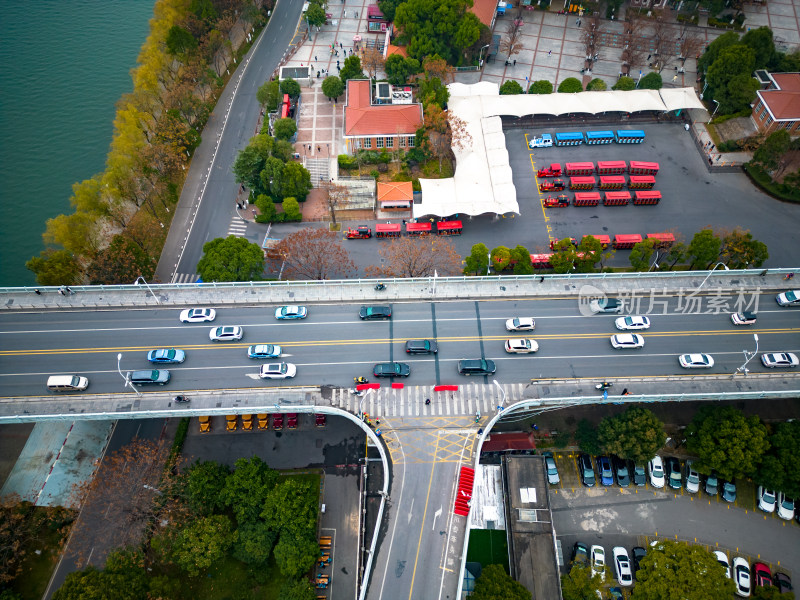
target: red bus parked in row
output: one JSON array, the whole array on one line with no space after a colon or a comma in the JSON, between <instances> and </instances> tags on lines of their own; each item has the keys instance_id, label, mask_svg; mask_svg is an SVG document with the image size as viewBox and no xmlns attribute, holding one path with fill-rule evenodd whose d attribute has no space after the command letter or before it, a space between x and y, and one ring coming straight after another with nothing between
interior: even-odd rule
<instances>
[{"instance_id":1,"label":"red bus parked in row","mask_svg":"<svg viewBox=\"0 0 800 600\"><path fill-rule=\"evenodd\" d=\"M630 192L624 191L620 191L618 192L605 192L605 197L603 202L604 206L623 206L628 205L631 199L631 195Z\"/></svg>"},{"instance_id":2,"label":"red bus parked in row","mask_svg":"<svg viewBox=\"0 0 800 600\"><path fill-rule=\"evenodd\" d=\"M628 167L626 161L599 161L597 164L597 173L603 175L617 175L625 173Z\"/></svg>"},{"instance_id":3,"label":"red bus parked in row","mask_svg":"<svg viewBox=\"0 0 800 600\"><path fill-rule=\"evenodd\" d=\"M616 249L631 249L636 244L642 242L642 236L638 234L625 234L623 235L615 235L613 246Z\"/></svg>"},{"instance_id":4,"label":"red bus parked in row","mask_svg":"<svg viewBox=\"0 0 800 600\"><path fill-rule=\"evenodd\" d=\"M569 186L570 190L586 190L594 188L596 184L596 181L595 177L570 177L570 181Z\"/></svg>"},{"instance_id":5,"label":"red bus parked in row","mask_svg":"<svg viewBox=\"0 0 800 600\"><path fill-rule=\"evenodd\" d=\"M630 161L629 172L632 175L657 175L659 168L659 164L654 162Z\"/></svg>"},{"instance_id":6,"label":"red bus parked in row","mask_svg":"<svg viewBox=\"0 0 800 600\"><path fill-rule=\"evenodd\" d=\"M626 181L625 177L621 175L608 175L606 176L600 176L600 180L599 189L607 190L610 189L621 189L625 187Z\"/></svg>"},{"instance_id":7,"label":"red bus parked in row","mask_svg":"<svg viewBox=\"0 0 800 600\"><path fill-rule=\"evenodd\" d=\"M651 175L631 175L628 184L628 189L652 189L655 185L655 177Z\"/></svg>"},{"instance_id":8,"label":"red bus parked in row","mask_svg":"<svg viewBox=\"0 0 800 600\"><path fill-rule=\"evenodd\" d=\"M665 249L671 247L675 240L675 236L670 233L646 233L646 239L652 239L656 240L655 248Z\"/></svg>"},{"instance_id":9,"label":"red bus parked in row","mask_svg":"<svg viewBox=\"0 0 800 600\"><path fill-rule=\"evenodd\" d=\"M659 203L662 197L661 192L653 190L646 191L635 191L635 197L633 203L635 205L654 205Z\"/></svg>"},{"instance_id":10,"label":"red bus parked in row","mask_svg":"<svg viewBox=\"0 0 800 600\"><path fill-rule=\"evenodd\" d=\"M582 162L578 163L566 163L565 168L565 173L567 176L582 175L590 175L594 174L594 163L590 162Z\"/></svg>"},{"instance_id":11,"label":"red bus parked in row","mask_svg":"<svg viewBox=\"0 0 800 600\"><path fill-rule=\"evenodd\" d=\"M593 235L589 236L584 236L584 240L587 237L592 237L596 239L600 242L603 249L607 248L611 243L610 236L606 235Z\"/></svg>"},{"instance_id":12,"label":"red bus parked in row","mask_svg":"<svg viewBox=\"0 0 800 600\"><path fill-rule=\"evenodd\" d=\"M599 192L576 192L574 196L573 205L576 206L598 206L601 200L601 196Z\"/></svg>"}]
</instances>

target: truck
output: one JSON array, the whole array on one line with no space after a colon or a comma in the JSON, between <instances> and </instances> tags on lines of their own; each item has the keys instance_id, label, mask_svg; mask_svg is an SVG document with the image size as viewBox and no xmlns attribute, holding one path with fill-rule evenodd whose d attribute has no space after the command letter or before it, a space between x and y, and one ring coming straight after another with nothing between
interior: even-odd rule
<instances>
[{"instance_id":1,"label":"truck","mask_svg":"<svg viewBox=\"0 0 800 600\"><path fill-rule=\"evenodd\" d=\"M534 136L532 140L528 143L530 148L538 148L553 147L553 142L551 134L543 134L539 137Z\"/></svg>"}]
</instances>

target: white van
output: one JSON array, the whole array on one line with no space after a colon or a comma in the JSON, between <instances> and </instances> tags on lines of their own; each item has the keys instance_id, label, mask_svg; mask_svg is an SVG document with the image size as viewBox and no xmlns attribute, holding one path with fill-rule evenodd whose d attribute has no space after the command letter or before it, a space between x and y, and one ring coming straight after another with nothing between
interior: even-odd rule
<instances>
[{"instance_id":1,"label":"white van","mask_svg":"<svg viewBox=\"0 0 800 600\"><path fill-rule=\"evenodd\" d=\"M89 384L88 378L75 375L65 375L61 376L51 376L48 378L47 385L49 391L54 392L60 392L81 391L87 389Z\"/></svg>"}]
</instances>

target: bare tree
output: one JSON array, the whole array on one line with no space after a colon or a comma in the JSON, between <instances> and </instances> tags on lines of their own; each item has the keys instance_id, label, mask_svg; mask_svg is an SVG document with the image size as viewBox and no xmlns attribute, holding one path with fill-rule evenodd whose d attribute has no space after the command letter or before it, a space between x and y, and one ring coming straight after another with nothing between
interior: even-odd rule
<instances>
[{"instance_id":1,"label":"bare tree","mask_svg":"<svg viewBox=\"0 0 800 600\"><path fill-rule=\"evenodd\" d=\"M508 26L506 32L499 45L500 51L506 53L509 60L523 49L523 45L521 40L522 34L522 27L524 23L521 16L517 16Z\"/></svg>"},{"instance_id":2,"label":"bare tree","mask_svg":"<svg viewBox=\"0 0 800 600\"><path fill-rule=\"evenodd\" d=\"M652 39L655 45L653 67L656 72L660 73L677 59L676 47L678 40L678 35L675 28L668 19L669 15L663 10L655 10L653 13L654 18L651 22Z\"/></svg>"},{"instance_id":3,"label":"bare tree","mask_svg":"<svg viewBox=\"0 0 800 600\"><path fill-rule=\"evenodd\" d=\"M582 39L584 47L586 60L588 61L587 65L590 65L599 58L599 40L603 26L603 22L600 18L599 12L594 14L587 20L582 29Z\"/></svg>"},{"instance_id":4,"label":"bare tree","mask_svg":"<svg viewBox=\"0 0 800 600\"><path fill-rule=\"evenodd\" d=\"M355 266L337 234L322 228L305 228L290 235L281 240L276 247L276 254L282 258L268 259L276 271L284 264L286 279L303 279L322 280L337 277L345 277L355 270Z\"/></svg>"},{"instance_id":5,"label":"bare tree","mask_svg":"<svg viewBox=\"0 0 800 600\"><path fill-rule=\"evenodd\" d=\"M463 268L461 256L457 253L452 243L440 237L431 236L426 238L399 238L382 244L377 253L384 261L379 265L371 265L366 268L366 273L373 277L429 277L434 275L445 276L460 274Z\"/></svg>"},{"instance_id":6,"label":"bare tree","mask_svg":"<svg viewBox=\"0 0 800 600\"><path fill-rule=\"evenodd\" d=\"M628 11L622 36L623 50L621 55L622 67L619 71L624 75L629 75L636 68L645 64L644 56L645 40L644 36L646 24L643 18L637 13L633 11Z\"/></svg>"},{"instance_id":7,"label":"bare tree","mask_svg":"<svg viewBox=\"0 0 800 600\"><path fill-rule=\"evenodd\" d=\"M705 43L704 38L701 37L695 27L684 23L679 26L677 31L678 37L678 45L680 53L681 64L685 64L686 59L693 55L698 56L703 48Z\"/></svg>"},{"instance_id":8,"label":"bare tree","mask_svg":"<svg viewBox=\"0 0 800 600\"><path fill-rule=\"evenodd\" d=\"M326 200L329 210L332 223L336 225L336 207L346 204L349 200L349 187L328 181L321 186L324 191L326 196Z\"/></svg>"},{"instance_id":9,"label":"bare tree","mask_svg":"<svg viewBox=\"0 0 800 600\"><path fill-rule=\"evenodd\" d=\"M376 76L378 71L383 68L385 61L381 52L374 48L370 47L363 49L361 59L362 65L368 76L373 80Z\"/></svg>"}]
</instances>

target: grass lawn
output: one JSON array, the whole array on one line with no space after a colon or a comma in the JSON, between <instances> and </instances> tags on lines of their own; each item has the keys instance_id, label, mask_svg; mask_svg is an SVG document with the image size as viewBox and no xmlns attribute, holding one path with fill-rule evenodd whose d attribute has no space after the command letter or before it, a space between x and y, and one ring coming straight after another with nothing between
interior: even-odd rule
<instances>
[{"instance_id":1,"label":"grass lawn","mask_svg":"<svg viewBox=\"0 0 800 600\"><path fill-rule=\"evenodd\" d=\"M504 530L484 530L474 529L470 533L469 547L467 553L467 562L479 562L483 567L493 564L500 564L508 571L508 551L506 533Z\"/></svg>"}]
</instances>

